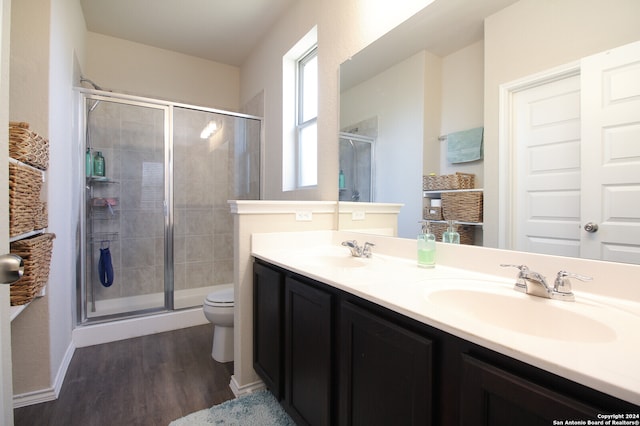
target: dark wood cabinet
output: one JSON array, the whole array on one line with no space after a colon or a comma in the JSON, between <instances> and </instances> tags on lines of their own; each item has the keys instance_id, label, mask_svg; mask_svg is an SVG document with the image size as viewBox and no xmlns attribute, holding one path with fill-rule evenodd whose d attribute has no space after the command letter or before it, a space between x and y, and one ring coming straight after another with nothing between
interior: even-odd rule
<instances>
[{"instance_id":1,"label":"dark wood cabinet","mask_svg":"<svg viewBox=\"0 0 640 426\"><path fill-rule=\"evenodd\" d=\"M566 420L587 421L605 413L640 413L639 407L460 338L333 287L256 260L254 267L254 365L257 372L298 425L474 425L547 425Z\"/></svg>"},{"instance_id":2,"label":"dark wood cabinet","mask_svg":"<svg viewBox=\"0 0 640 426\"><path fill-rule=\"evenodd\" d=\"M460 416L462 426L510 426L516 424L522 426L534 426L551 425L555 421L573 420L578 421L597 420L597 414L602 411L548 388L544 387L492 365L465 354L462 354L462 378Z\"/></svg>"},{"instance_id":3,"label":"dark wood cabinet","mask_svg":"<svg viewBox=\"0 0 640 426\"><path fill-rule=\"evenodd\" d=\"M399 326L349 302L343 302L340 311L340 388L340 425L432 425L432 342L424 337Z\"/></svg>"},{"instance_id":4,"label":"dark wood cabinet","mask_svg":"<svg viewBox=\"0 0 640 426\"><path fill-rule=\"evenodd\" d=\"M298 425L330 425L332 412L331 401L333 340L332 335L332 295L308 283L292 277L287 277L285 292L285 408Z\"/></svg>"},{"instance_id":5,"label":"dark wood cabinet","mask_svg":"<svg viewBox=\"0 0 640 426\"><path fill-rule=\"evenodd\" d=\"M283 350L284 336L284 272L256 263L254 267L253 294L254 301L253 308L253 323L254 327L253 346L253 362L255 370L275 397L280 401L284 396L284 384L283 380L284 364L284 354Z\"/></svg>"}]
</instances>

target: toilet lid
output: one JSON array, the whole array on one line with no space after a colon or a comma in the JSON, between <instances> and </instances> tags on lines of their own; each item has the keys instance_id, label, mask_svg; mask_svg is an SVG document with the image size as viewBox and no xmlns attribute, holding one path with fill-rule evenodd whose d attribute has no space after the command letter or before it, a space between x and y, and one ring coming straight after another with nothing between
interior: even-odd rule
<instances>
[{"instance_id":1,"label":"toilet lid","mask_svg":"<svg viewBox=\"0 0 640 426\"><path fill-rule=\"evenodd\" d=\"M234 290L233 286L223 286L225 287L211 292L208 294L206 300L211 303L226 303L233 304L234 300Z\"/></svg>"}]
</instances>

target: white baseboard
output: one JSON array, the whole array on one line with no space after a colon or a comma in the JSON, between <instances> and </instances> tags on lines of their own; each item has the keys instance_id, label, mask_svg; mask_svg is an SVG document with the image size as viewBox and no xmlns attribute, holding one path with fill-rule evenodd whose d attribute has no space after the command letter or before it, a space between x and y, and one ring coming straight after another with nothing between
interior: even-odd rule
<instances>
[{"instance_id":1,"label":"white baseboard","mask_svg":"<svg viewBox=\"0 0 640 426\"><path fill-rule=\"evenodd\" d=\"M72 333L72 343L78 348L148 335L163 332L175 330L208 323L208 321L204 315L202 307L190 309L170 312L160 314L114 321L92 325L80 326L74 329Z\"/></svg>"},{"instance_id":2,"label":"white baseboard","mask_svg":"<svg viewBox=\"0 0 640 426\"><path fill-rule=\"evenodd\" d=\"M56 393L55 389L52 387L39 390L21 394L15 395L13 397L13 407L18 408L50 401L56 400L58 395Z\"/></svg>"},{"instance_id":3,"label":"white baseboard","mask_svg":"<svg viewBox=\"0 0 640 426\"><path fill-rule=\"evenodd\" d=\"M62 385L75 350L75 347L72 341L68 347L63 358L58 370L52 387L13 396L13 408L18 408L54 400L58 398Z\"/></svg>"},{"instance_id":4,"label":"white baseboard","mask_svg":"<svg viewBox=\"0 0 640 426\"><path fill-rule=\"evenodd\" d=\"M260 380L244 385L240 386L237 382L234 375L232 375L231 380L229 385L232 391L236 397L252 393L259 390L266 389L266 386L264 382Z\"/></svg>"}]
</instances>

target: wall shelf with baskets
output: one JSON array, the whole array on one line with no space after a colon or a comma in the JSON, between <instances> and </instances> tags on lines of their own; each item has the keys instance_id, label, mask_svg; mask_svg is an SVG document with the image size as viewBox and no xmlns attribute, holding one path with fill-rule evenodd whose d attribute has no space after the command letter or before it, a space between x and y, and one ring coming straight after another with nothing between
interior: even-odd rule
<instances>
[{"instance_id":1,"label":"wall shelf with baskets","mask_svg":"<svg viewBox=\"0 0 640 426\"><path fill-rule=\"evenodd\" d=\"M483 213L483 188L475 188L475 175L464 173L457 173L450 175L423 175L423 219L432 221L432 230L438 239L446 227L447 221L452 220L457 224L462 244L474 244L482 239Z\"/></svg>"},{"instance_id":2,"label":"wall shelf with baskets","mask_svg":"<svg viewBox=\"0 0 640 426\"><path fill-rule=\"evenodd\" d=\"M45 179L49 161L49 141L30 129L27 122L9 122L9 232L10 252L23 258L25 267L23 276L10 286L10 319L14 319L37 297L43 296L48 282L49 272L55 234L46 232L48 227L48 216L47 203L42 200L46 197Z\"/></svg>"}]
</instances>

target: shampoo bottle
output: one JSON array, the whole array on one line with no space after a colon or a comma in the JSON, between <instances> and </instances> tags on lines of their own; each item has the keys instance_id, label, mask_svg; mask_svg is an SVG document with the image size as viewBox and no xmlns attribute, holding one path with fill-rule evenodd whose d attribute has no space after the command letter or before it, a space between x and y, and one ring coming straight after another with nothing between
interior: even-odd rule
<instances>
[{"instance_id":1,"label":"shampoo bottle","mask_svg":"<svg viewBox=\"0 0 640 426\"><path fill-rule=\"evenodd\" d=\"M453 219L448 221L448 226L447 230L443 233L442 237L442 241L445 243L460 244L460 236L458 232L454 229L454 223Z\"/></svg>"},{"instance_id":2,"label":"shampoo bottle","mask_svg":"<svg viewBox=\"0 0 640 426\"><path fill-rule=\"evenodd\" d=\"M340 170L339 175L339 189L345 189L345 176L343 170Z\"/></svg>"},{"instance_id":3,"label":"shampoo bottle","mask_svg":"<svg viewBox=\"0 0 640 426\"><path fill-rule=\"evenodd\" d=\"M417 249L418 267L431 268L435 267L436 240L435 235L431 232L430 223L429 221L421 221L422 225L422 233L418 235L417 242Z\"/></svg>"},{"instance_id":4,"label":"shampoo bottle","mask_svg":"<svg viewBox=\"0 0 640 426\"><path fill-rule=\"evenodd\" d=\"M86 152L86 159L85 168L86 176L89 177L93 175L93 160L91 154L91 149L87 147Z\"/></svg>"},{"instance_id":5,"label":"shampoo bottle","mask_svg":"<svg viewBox=\"0 0 640 426\"><path fill-rule=\"evenodd\" d=\"M104 177L105 175L105 160L100 151L98 151L95 156L94 159L93 170L93 174L96 176Z\"/></svg>"}]
</instances>

